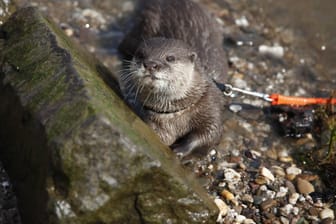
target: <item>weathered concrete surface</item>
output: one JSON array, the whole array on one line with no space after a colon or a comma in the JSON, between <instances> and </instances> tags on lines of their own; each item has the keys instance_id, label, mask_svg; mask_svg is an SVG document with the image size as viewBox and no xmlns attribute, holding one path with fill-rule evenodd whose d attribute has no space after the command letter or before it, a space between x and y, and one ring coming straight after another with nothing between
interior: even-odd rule
<instances>
[{"instance_id":1,"label":"weathered concrete surface","mask_svg":"<svg viewBox=\"0 0 336 224\"><path fill-rule=\"evenodd\" d=\"M150 129L120 100L116 83L105 73L103 67L93 58L81 50L71 41L50 21L33 8L25 8L15 13L1 29L3 38L0 48L0 140L4 145L0 156L12 180L18 197L18 201L23 223L150 223L214 223L217 209L195 180L182 169L170 150L162 145Z\"/></svg>"}]
</instances>

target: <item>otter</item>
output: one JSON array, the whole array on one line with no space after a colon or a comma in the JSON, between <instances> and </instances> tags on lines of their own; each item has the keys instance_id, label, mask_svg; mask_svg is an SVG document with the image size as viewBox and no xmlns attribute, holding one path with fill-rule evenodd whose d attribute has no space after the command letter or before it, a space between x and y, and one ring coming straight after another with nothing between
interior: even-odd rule
<instances>
[{"instance_id":1,"label":"otter","mask_svg":"<svg viewBox=\"0 0 336 224\"><path fill-rule=\"evenodd\" d=\"M221 83L225 82L225 75L227 71L226 57L222 45L221 35L217 28L217 21L199 5L189 0L147 0L139 16L139 20L125 37L118 47L128 65L120 77L119 83L124 96L127 102L135 111L159 136L162 142L170 147L177 153L183 157L188 155L195 150L208 149L218 144L223 131L222 127L224 120L224 110L225 104L223 94L216 86L215 81Z\"/></svg>"}]
</instances>

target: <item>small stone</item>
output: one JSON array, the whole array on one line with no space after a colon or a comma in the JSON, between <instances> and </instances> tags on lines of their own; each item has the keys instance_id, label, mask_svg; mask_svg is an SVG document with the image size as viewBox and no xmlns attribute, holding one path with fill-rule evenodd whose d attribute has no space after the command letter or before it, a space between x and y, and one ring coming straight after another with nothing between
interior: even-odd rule
<instances>
[{"instance_id":1,"label":"small stone","mask_svg":"<svg viewBox=\"0 0 336 224\"><path fill-rule=\"evenodd\" d=\"M327 208L323 209L320 213L320 215L319 213L321 219L326 219L328 218L333 219L335 218L334 213L334 211L333 210L329 208Z\"/></svg>"},{"instance_id":2,"label":"small stone","mask_svg":"<svg viewBox=\"0 0 336 224\"><path fill-rule=\"evenodd\" d=\"M268 179L267 178L263 176L260 176L255 179L255 183L260 184L258 185L263 185L268 183Z\"/></svg>"},{"instance_id":3,"label":"small stone","mask_svg":"<svg viewBox=\"0 0 336 224\"><path fill-rule=\"evenodd\" d=\"M246 17L244 16L242 16L242 17L235 20L236 25L239 26L244 27L248 27L249 25L249 23Z\"/></svg>"},{"instance_id":4,"label":"small stone","mask_svg":"<svg viewBox=\"0 0 336 224\"><path fill-rule=\"evenodd\" d=\"M269 149L271 150L267 150L266 153L267 157L273 159L273 160L277 160L278 158L278 154L276 150L277 149Z\"/></svg>"},{"instance_id":5,"label":"small stone","mask_svg":"<svg viewBox=\"0 0 336 224\"><path fill-rule=\"evenodd\" d=\"M289 198L289 203L295 205L296 204L298 199L300 195L297 193L292 193Z\"/></svg>"},{"instance_id":6,"label":"small stone","mask_svg":"<svg viewBox=\"0 0 336 224\"><path fill-rule=\"evenodd\" d=\"M234 199L234 195L229 191L227 190L223 190L221 193L221 194L226 200L230 201Z\"/></svg>"},{"instance_id":7,"label":"small stone","mask_svg":"<svg viewBox=\"0 0 336 224\"><path fill-rule=\"evenodd\" d=\"M287 189L288 187L289 192L293 194L294 193L296 193L296 189L294 185L291 181L286 180L286 182L285 182Z\"/></svg>"},{"instance_id":8,"label":"small stone","mask_svg":"<svg viewBox=\"0 0 336 224\"><path fill-rule=\"evenodd\" d=\"M297 166L292 166L290 167L289 167L286 169L286 173L289 175L294 175L296 176L302 173L302 170L301 169L296 167Z\"/></svg>"},{"instance_id":9,"label":"small stone","mask_svg":"<svg viewBox=\"0 0 336 224\"><path fill-rule=\"evenodd\" d=\"M271 169L274 174L281 177L284 177L286 174L283 168L279 166L272 166Z\"/></svg>"},{"instance_id":10,"label":"small stone","mask_svg":"<svg viewBox=\"0 0 336 224\"><path fill-rule=\"evenodd\" d=\"M248 218L244 220L243 224L256 224L256 222L254 220L250 219L249 220Z\"/></svg>"},{"instance_id":11,"label":"small stone","mask_svg":"<svg viewBox=\"0 0 336 224\"><path fill-rule=\"evenodd\" d=\"M242 110L242 106L238 104L231 104L229 107L229 108L232 112L237 113Z\"/></svg>"},{"instance_id":12,"label":"small stone","mask_svg":"<svg viewBox=\"0 0 336 224\"><path fill-rule=\"evenodd\" d=\"M265 55L269 55L273 56L277 58L282 58L284 55L284 48L281 46L276 45L272 46L260 45L258 49L261 54Z\"/></svg>"},{"instance_id":13,"label":"small stone","mask_svg":"<svg viewBox=\"0 0 336 224\"><path fill-rule=\"evenodd\" d=\"M277 206L277 201L272 199L268 199L268 200L262 202L260 205L262 211L265 211L275 206L276 204Z\"/></svg>"},{"instance_id":14,"label":"small stone","mask_svg":"<svg viewBox=\"0 0 336 224\"><path fill-rule=\"evenodd\" d=\"M276 198L286 197L284 196L286 196L288 192L288 188L281 186L279 190L276 194Z\"/></svg>"},{"instance_id":15,"label":"small stone","mask_svg":"<svg viewBox=\"0 0 336 224\"><path fill-rule=\"evenodd\" d=\"M216 156L217 155L217 151L214 149L212 149L209 154L211 156Z\"/></svg>"},{"instance_id":16,"label":"small stone","mask_svg":"<svg viewBox=\"0 0 336 224\"><path fill-rule=\"evenodd\" d=\"M324 219L321 221L321 224L333 224L334 223L333 220L334 219L328 218Z\"/></svg>"},{"instance_id":17,"label":"small stone","mask_svg":"<svg viewBox=\"0 0 336 224\"><path fill-rule=\"evenodd\" d=\"M66 28L64 31L67 36L72 37L74 34L74 30L70 28Z\"/></svg>"},{"instance_id":18,"label":"small stone","mask_svg":"<svg viewBox=\"0 0 336 224\"><path fill-rule=\"evenodd\" d=\"M229 168L228 168L224 170L224 176L226 181L233 183L233 184L238 183L241 181L241 175L233 169Z\"/></svg>"},{"instance_id":19,"label":"small stone","mask_svg":"<svg viewBox=\"0 0 336 224\"><path fill-rule=\"evenodd\" d=\"M314 207L310 207L308 211L311 216L319 217L318 216L320 211L318 211L320 210Z\"/></svg>"},{"instance_id":20,"label":"small stone","mask_svg":"<svg viewBox=\"0 0 336 224\"><path fill-rule=\"evenodd\" d=\"M288 219L286 217L282 216L280 218L281 223L284 224L289 224L290 223Z\"/></svg>"},{"instance_id":21,"label":"small stone","mask_svg":"<svg viewBox=\"0 0 336 224\"><path fill-rule=\"evenodd\" d=\"M302 194L309 194L315 191L314 187L309 181L299 178L297 178L297 187L298 191Z\"/></svg>"},{"instance_id":22,"label":"small stone","mask_svg":"<svg viewBox=\"0 0 336 224\"><path fill-rule=\"evenodd\" d=\"M285 156L283 157L279 157L279 161L287 163L291 163L293 160L293 158L289 156Z\"/></svg>"},{"instance_id":23,"label":"small stone","mask_svg":"<svg viewBox=\"0 0 336 224\"><path fill-rule=\"evenodd\" d=\"M292 213L296 216L299 214L300 210L298 207L293 207Z\"/></svg>"},{"instance_id":24,"label":"small stone","mask_svg":"<svg viewBox=\"0 0 336 224\"><path fill-rule=\"evenodd\" d=\"M243 223L246 218L246 217L242 215L238 215L235 220L237 223Z\"/></svg>"},{"instance_id":25,"label":"small stone","mask_svg":"<svg viewBox=\"0 0 336 224\"><path fill-rule=\"evenodd\" d=\"M260 174L265 177L269 180L273 182L275 179L275 178L271 171L265 167L262 167L260 171Z\"/></svg>"},{"instance_id":26,"label":"small stone","mask_svg":"<svg viewBox=\"0 0 336 224\"><path fill-rule=\"evenodd\" d=\"M292 204L288 204L284 206L285 207L280 208L281 214L285 216L287 216L291 213L293 209L293 205Z\"/></svg>"},{"instance_id":27,"label":"small stone","mask_svg":"<svg viewBox=\"0 0 336 224\"><path fill-rule=\"evenodd\" d=\"M252 195L248 194L244 194L241 198L242 201L245 202L253 203L253 199Z\"/></svg>"},{"instance_id":28,"label":"small stone","mask_svg":"<svg viewBox=\"0 0 336 224\"><path fill-rule=\"evenodd\" d=\"M218 207L220 212L219 211L218 219L223 217L227 215L229 209L225 202L222 200L218 198L217 197L214 201L217 206Z\"/></svg>"}]
</instances>

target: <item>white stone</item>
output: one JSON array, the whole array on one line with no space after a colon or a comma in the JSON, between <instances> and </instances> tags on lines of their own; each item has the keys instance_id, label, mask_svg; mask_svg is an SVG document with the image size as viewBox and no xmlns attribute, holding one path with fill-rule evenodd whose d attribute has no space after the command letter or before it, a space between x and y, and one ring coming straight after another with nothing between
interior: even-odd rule
<instances>
[{"instance_id":1,"label":"white stone","mask_svg":"<svg viewBox=\"0 0 336 224\"><path fill-rule=\"evenodd\" d=\"M275 179L275 178L271 171L265 167L262 167L260 171L260 174L265 177L269 180L273 182Z\"/></svg>"},{"instance_id":2,"label":"white stone","mask_svg":"<svg viewBox=\"0 0 336 224\"><path fill-rule=\"evenodd\" d=\"M219 214L217 220L217 222L222 223L223 221L223 216L224 218L227 214L229 209L225 202L222 200L218 198L217 197L214 201L217 206L219 210Z\"/></svg>"},{"instance_id":3,"label":"white stone","mask_svg":"<svg viewBox=\"0 0 336 224\"><path fill-rule=\"evenodd\" d=\"M250 219L245 219L243 223L244 224L255 224L256 222L254 220Z\"/></svg>"},{"instance_id":4,"label":"white stone","mask_svg":"<svg viewBox=\"0 0 336 224\"><path fill-rule=\"evenodd\" d=\"M235 24L238 26L244 27L248 27L249 25L249 23L246 17L244 16L243 16L240 18L235 20Z\"/></svg>"},{"instance_id":5,"label":"white stone","mask_svg":"<svg viewBox=\"0 0 336 224\"><path fill-rule=\"evenodd\" d=\"M323 209L320 213L320 218L323 219L329 218L333 219L335 218L334 213L334 211L333 210L329 208L327 208Z\"/></svg>"},{"instance_id":6,"label":"white stone","mask_svg":"<svg viewBox=\"0 0 336 224\"><path fill-rule=\"evenodd\" d=\"M258 50L259 50L260 53L266 55L271 55L278 58L282 58L284 55L284 48L282 46L274 45L275 46L260 45Z\"/></svg>"},{"instance_id":7,"label":"white stone","mask_svg":"<svg viewBox=\"0 0 336 224\"><path fill-rule=\"evenodd\" d=\"M300 195L299 193L294 193L290 195L289 199L289 203L295 205L296 204L298 199L299 199Z\"/></svg>"},{"instance_id":8,"label":"white stone","mask_svg":"<svg viewBox=\"0 0 336 224\"><path fill-rule=\"evenodd\" d=\"M296 176L302 173L302 170L301 169L296 167L297 166L292 166L290 167L289 167L286 169L286 173L289 175L294 175Z\"/></svg>"},{"instance_id":9,"label":"white stone","mask_svg":"<svg viewBox=\"0 0 336 224\"><path fill-rule=\"evenodd\" d=\"M279 190L276 194L276 198L280 198L286 196L288 192L288 188L286 187L281 186Z\"/></svg>"},{"instance_id":10,"label":"white stone","mask_svg":"<svg viewBox=\"0 0 336 224\"><path fill-rule=\"evenodd\" d=\"M238 215L235 220L237 223L243 223L246 218L246 217L242 215Z\"/></svg>"},{"instance_id":11,"label":"white stone","mask_svg":"<svg viewBox=\"0 0 336 224\"><path fill-rule=\"evenodd\" d=\"M233 104L229 106L229 108L232 112L236 113L242 110L242 106L237 104Z\"/></svg>"},{"instance_id":12,"label":"white stone","mask_svg":"<svg viewBox=\"0 0 336 224\"><path fill-rule=\"evenodd\" d=\"M234 184L240 182L241 180L241 175L233 169L229 168L228 168L224 170L224 174L225 180Z\"/></svg>"}]
</instances>

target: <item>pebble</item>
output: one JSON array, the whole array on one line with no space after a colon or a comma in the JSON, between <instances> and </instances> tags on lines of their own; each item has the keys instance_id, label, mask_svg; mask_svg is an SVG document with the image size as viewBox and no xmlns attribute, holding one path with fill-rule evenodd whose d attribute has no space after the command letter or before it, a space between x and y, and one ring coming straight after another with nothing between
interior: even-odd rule
<instances>
[{"instance_id":1,"label":"pebble","mask_svg":"<svg viewBox=\"0 0 336 224\"><path fill-rule=\"evenodd\" d=\"M283 47L278 45L270 46L264 45L260 45L258 49L261 54L274 56L274 57L278 58L282 58L284 55L284 49Z\"/></svg>"},{"instance_id":2,"label":"pebble","mask_svg":"<svg viewBox=\"0 0 336 224\"><path fill-rule=\"evenodd\" d=\"M315 191L315 189L313 185L308 181L300 178L297 178L297 187L298 191L302 194L309 194Z\"/></svg>"},{"instance_id":3,"label":"pebble","mask_svg":"<svg viewBox=\"0 0 336 224\"><path fill-rule=\"evenodd\" d=\"M294 193L292 194L291 194L288 200L289 200L289 203L295 205L297 203L297 199L298 200L300 195L298 193Z\"/></svg>"},{"instance_id":4,"label":"pebble","mask_svg":"<svg viewBox=\"0 0 336 224\"><path fill-rule=\"evenodd\" d=\"M229 191L227 190L223 190L221 193L222 196L229 201L232 201L234 199L234 195Z\"/></svg>"},{"instance_id":5,"label":"pebble","mask_svg":"<svg viewBox=\"0 0 336 224\"><path fill-rule=\"evenodd\" d=\"M272 166L271 169L274 174L281 177L284 177L286 174L283 168L279 166Z\"/></svg>"},{"instance_id":6,"label":"pebble","mask_svg":"<svg viewBox=\"0 0 336 224\"><path fill-rule=\"evenodd\" d=\"M244 27L248 27L249 25L249 23L246 17L244 16L243 16L240 18L235 20L236 25L239 26Z\"/></svg>"},{"instance_id":7,"label":"pebble","mask_svg":"<svg viewBox=\"0 0 336 224\"><path fill-rule=\"evenodd\" d=\"M243 224L256 224L256 222L252 219L248 219L248 218L244 220Z\"/></svg>"},{"instance_id":8,"label":"pebble","mask_svg":"<svg viewBox=\"0 0 336 224\"><path fill-rule=\"evenodd\" d=\"M293 158L289 156L285 156L283 157L279 157L279 161L287 163L289 163L293 162Z\"/></svg>"},{"instance_id":9,"label":"pebble","mask_svg":"<svg viewBox=\"0 0 336 224\"><path fill-rule=\"evenodd\" d=\"M314 207L310 207L308 211L311 216L313 216L317 217L318 216L320 211L318 211L320 210Z\"/></svg>"},{"instance_id":10,"label":"pebble","mask_svg":"<svg viewBox=\"0 0 336 224\"><path fill-rule=\"evenodd\" d=\"M242 110L242 106L238 104L231 104L229 107L229 108L232 112L237 113Z\"/></svg>"},{"instance_id":11,"label":"pebble","mask_svg":"<svg viewBox=\"0 0 336 224\"><path fill-rule=\"evenodd\" d=\"M334 213L334 211L333 210L329 208L327 208L323 209L320 213L320 215L319 213L321 219L326 219L328 218L333 219L335 218Z\"/></svg>"},{"instance_id":12,"label":"pebble","mask_svg":"<svg viewBox=\"0 0 336 224\"><path fill-rule=\"evenodd\" d=\"M222 200L218 198L217 197L214 201L217 206L218 207L220 212L219 213L217 221L223 217L227 215L229 209L225 202Z\"/></svg>"},{"instance_id":13,"label":"pebble","mask_svg":"<svg viewBox=\"0 0 336 224\"><path fill-rule=\"evenodd\" d=\"M293 194L294 193L296 193L296 189L294 185L291 181L286 180L285 184L289 191L289 192Z\"/></svg>"},{"instance_id":14,"label":"pebble","mask_svg":"<svg viewBox=\"0 0 336 224\"><path fill-rule=\"evenodd\" d=\"M243 223L246 218L246 217L242 215L238 215L235 220L237 223Z\"/></svg>"},{"instance_id":15,"label":"pebble","mask_svg":"<svg viewBox=\"0 0 336 224\"><path fill-rule=\"evenodd\" d=\"M268 199L264 201L260 204L261 210L265 211L275 206L276 204L277 206L277 201L272 199Z\"/></svg>"},{"instance_id":16,"label":"pebble","mask_svg":"<svg viewBox=\"0 0 336 224\"><path fill-rule=\"evenodd\" d=\"M296 167L297 166L290 166L292 167L288 167L286 170L287 175L294 175L296 176L302 173L302 170L301 169Z\"/></svg>"},{"instance_id":17,"label":"pebble","mask_svg":"<svg viewBox=\"0 0 336 224\"><path fill-rule=\"evenodd\" d=\"M282 216L280 218L281 223L284 224L289 224L290 223L288 219L286 217Z\"/></svg>"},{"instance_id":18,"label":"pebble","mask_svg":"<svg viewBox=\"0 0 336 224\"><path fill-rule=\"evenodd\" d=\"M271 171L268 169L264 167L262 167L260 171L260 174L265 177L269 180L273 182L274 182L275 178Z\"/></svg>"},{"instance_id":19,"label":"pebble","mask_svg":"<svg viewBox=\"0 0 336 224\"><path fill-rule=\"evenodd\" d=\"M276 194L276 198L286 197L284 196L286 196L288 192L288 188L281 186L279 190Z\"/></svg>"},{"instance_id":20,"label":"pebble","mask_svg":"<svg viewBox=\"0 0 336 224\"><path fill-rule=\"evenodd\" d=\"M224 174L225 180L234 184L239 183L241 181L241 177L240 173L239 173L233 169L229 168L228 168L224 170Z\"/></svg>"},{"instance_id":21,"label":"pebble","mask_svg":"<svg viewBox=\"0 0 336 224\"><path fill-rule=\"evenodd\" d=\"M321 221L321 224L333 224L334 223L333 220L334 219L328 218L324 219Z\"/></svg>"},{"instance_id":22,"label":"pebble","mask_svg":"<svg viewBox=\"0 0 336 224\"><path fill-rule=\"evenodd\" d=\"M253 203L254 200L253 199L252 195L248 194L244 194L241 198L242 201L245 202Z\"/></svg>"},{"instance_id":23,"label":"pebble","mask_svg":"<svg viewBox=\"0 0 336 224\"><path fill-rule=\"evenodd\" d=\"M293 206L292 204L288 204L284 206L285 207L280 208L281 212L282 215L287 216L293 211Z\"/></svg>"}]
</instances>

